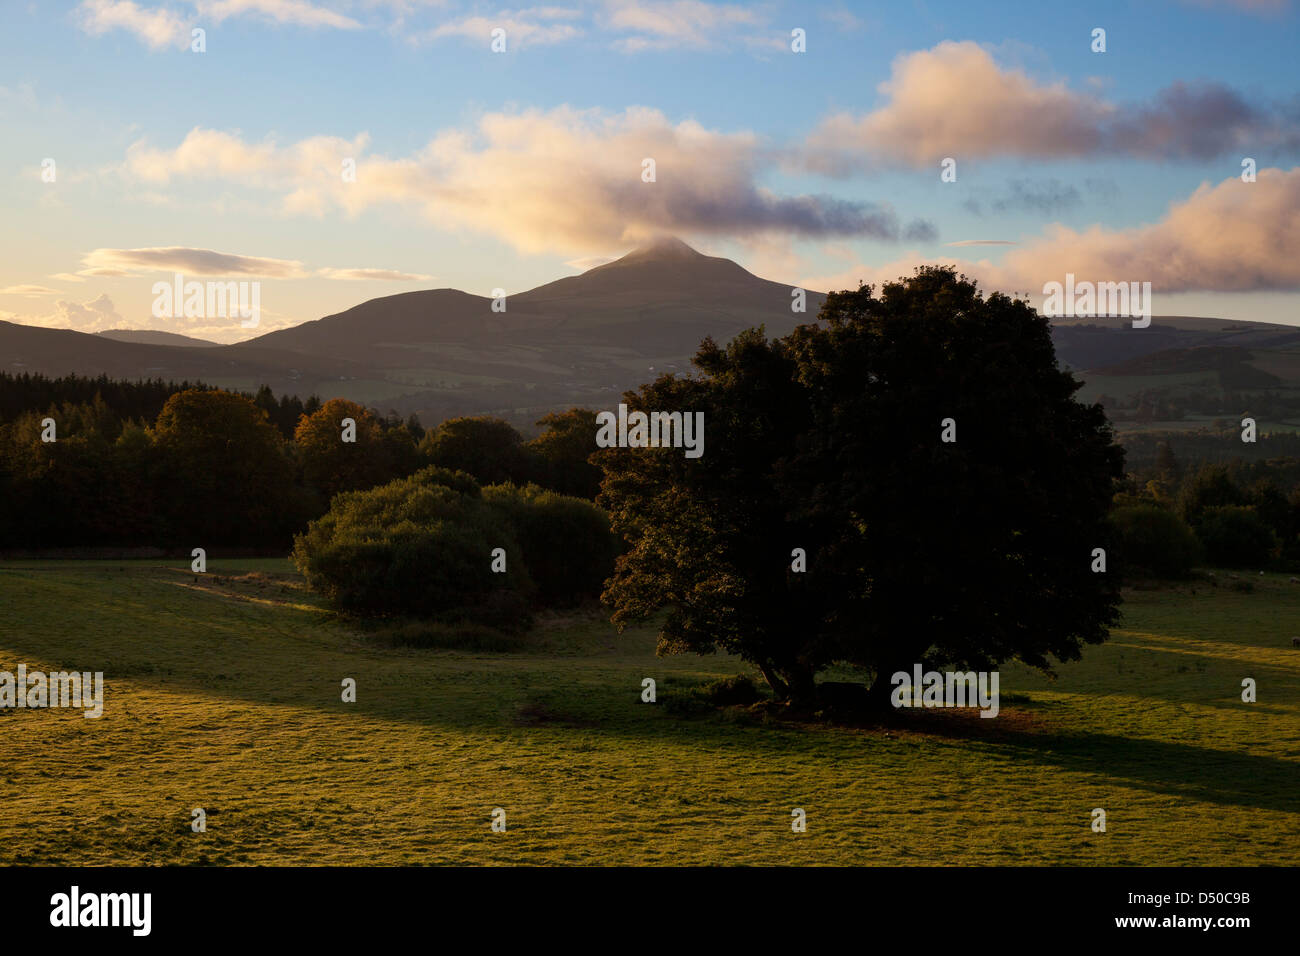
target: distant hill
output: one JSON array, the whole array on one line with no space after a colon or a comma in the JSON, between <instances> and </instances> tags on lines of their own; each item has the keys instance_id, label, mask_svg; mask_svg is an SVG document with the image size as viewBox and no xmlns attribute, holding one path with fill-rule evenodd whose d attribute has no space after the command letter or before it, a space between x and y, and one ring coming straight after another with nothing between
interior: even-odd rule
<instances>
[{"instance_id":1,"label":"distant hill","mask_svg":"<svg viewBox=\"0 0 1300 956\"><path fill-rule=\"evenodd\" d=\"M685 372L703 337L725 342L747 327L763 324L770 335L782 335L817 315L825 294L808 291L805 314L791 312L792 286L761 279L728 259L703 255L678 239L664 239L643 245L616 261L505 298L505 311L492 311L492 299L449 289L418 291L371 300L343 312L254 339L234 349L266 347L332 359L347 358L370 367L375 376L395 384L394 393L379 404L434 421L449 414L488 411L526 424L553 408L608 404L624 391L667 372Z\"/></svg>"},{"instance_id":2,"label":"distant hill","mask_svg":"<svg viewBox=\"0 0 1300 956\"><path fill-rule=\"evenodd\" d=\"M278 393L311 394L330 382L351 380L366 371L353 363L321 359L262 348L242 349L234 353L229 346L198 347L120 342L106 336L28 326L0 321L0 370L12 373L33 372L53 376L72 374L95 376L102 374L121 380L156 379L204 382L226 387L253 390L265 382Z\"/></svg>"},{"instance_id":3,"label":"distant hill","mask_svg":"<svg viewBox=\"0 0 1300 956\"><path fill-rule=\"evenodd\" d=\"M335 314L227 347L171 333L120 332L92 335L0 323L0 366L3 370L189 380L252 391L264 383L279 393L346 397L433 423L457 414L497 414L525 428L547 411L578 405L609 407L627 390L669 372L685 373L703 337L724 343L746 328L762 324L770 336L784 335L800 323L814 321L826 295L808 291L805 313L791 312L791 285L759 278L729 259L704 255L680 240L668 238L644 244L616 261L521 292L506 290L505 311L493 311L493 299L447 288L411 292L370 300ZM1212 405L1236 402L1238 389L1267 389L1280 414L1300 399L1300 328L1263 323L1183 316L1156 316L1148 329L1132 329L1130 320L1086 319L1054 322L1052 332L1059 360L1085 380L1084 400L1106 396L1117 416L1165 393L1183 406L1213 414Z\"/></svg>"},{"instance_id":4,"label":"distant hill","mask_svg":"<svg viewBox=\"0 0 1300 956\"><path fill-rule=\"evenodd\" d=\"M147 330L107 330L96 333L101 336L123 342L156 345L169 345L179 347L215 347L218 343L170 332Z\"/></svg>"},{"instance_id":5,"label":"distant hill","mask_svg":"<svg viewBox=\"0 0 1300 956\"><path fill-rule=\"evenodd\" d=\"M1081 372L1114 366L1138 357L1172 349L1187 349L1205 346L1270 349L1300 348L1300 327L1245 321L1183 316L1155 316L1147 329L1133 329L1129 319L1084 319L1053 323L1053 337L1059 362Z\"/></svg>"}]
</instances>

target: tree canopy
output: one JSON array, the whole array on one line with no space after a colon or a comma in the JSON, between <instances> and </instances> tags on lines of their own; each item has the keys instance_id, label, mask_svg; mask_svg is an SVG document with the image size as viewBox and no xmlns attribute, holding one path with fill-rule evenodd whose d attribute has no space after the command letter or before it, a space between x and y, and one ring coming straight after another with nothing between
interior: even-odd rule
<instances>
[{"instance_id":1,"label":"tree canopy","mask_svg":"<svg viewBox=\"0 0 1300 956\"><path fill-rule=\"evenodd\" d=\"M722 348L707 339L696 356L697 378L666 376L625 397L630 407L646 411L704 411L706 455L692 461L674 448L610 448L595 456L605 473L600 500L629 545L603 595L620 626L667 608L660 651L731 651L754 663L782 699L810 699L818 670L840 661L873 672L872 698L884 700L890 675L918 663L986 669L1013 657L1039 668L1078 657L1083 644L1101 642L1117 619L1118 585L1114 575L1092 571L1092 549L1109 545L1105 517L1124 463L1102 409L1073 399L1080 383L1057 366L1047 322L1024 302L980 291L950 268L923 268L905 280L828 295L817 321L775 341L752 329ZM806 569L798 570L797 548L806 556Z\"/></svg>"}]
</instances>

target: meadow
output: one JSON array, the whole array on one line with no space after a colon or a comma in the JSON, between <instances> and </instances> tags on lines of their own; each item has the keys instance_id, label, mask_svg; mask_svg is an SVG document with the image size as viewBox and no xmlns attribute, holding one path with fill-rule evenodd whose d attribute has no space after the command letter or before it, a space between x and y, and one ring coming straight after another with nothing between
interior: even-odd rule
<instances>
[{"instance_id":1,"label":"meadow","mask_svg":"<svg viewBox=\"0 0 1300 956\"><path fill-rule=\"evenodd\" d=\"M1300 587L1281 575L1227 577L1126 591L1123 626L1052 680L1017 665L1001 669L1001 716L915 714L877 727L789 720L757 707L700 712L672 706L705 681L749 671L744 662L723 656L656 658L653 626L617 634L597 610L543 615L524 646L502 650L413 648L381 640L324 609L286 560L210 560L206 576L190 574L188 561L0 561L0 668L103 670L105 716L86 720L78 710L0 710L0 864L699 864L882 865L889 864L1238 865L1300 863L1300 648ZM490 814L499 806L507 813L507 832L490 832ZM657 680L658 702L640 700L644 677ZM1258 702L1240 700L1245 676L1258 682ZM791 832L793 808L807 811L807 833ZM341 681L357 680L357 702L341 702ZM207 832L190 831L194 807L207 811ZM1091 831L1091 812L1106 809L1107 832Z\"/></svg>"}]
</instances>

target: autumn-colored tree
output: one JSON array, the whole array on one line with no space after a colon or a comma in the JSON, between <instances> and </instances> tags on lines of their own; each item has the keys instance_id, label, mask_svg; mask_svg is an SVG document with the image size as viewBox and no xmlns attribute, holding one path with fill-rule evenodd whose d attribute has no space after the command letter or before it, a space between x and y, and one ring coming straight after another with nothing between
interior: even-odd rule
<instances>
[{"instance_id":1,"label":"autumn-colored tree","mask_svg":"<svg viewBox=\"0 0 1300 956\"><path fill-rule=\"evenodd\" d=\"M295 431L294 438L305 482L321 494L327 503L338 492L368 488L392 479L391 455L381 422L372 412L355 402L335 397L311 415L303 415Z\"/></svg>"}]
</instances>

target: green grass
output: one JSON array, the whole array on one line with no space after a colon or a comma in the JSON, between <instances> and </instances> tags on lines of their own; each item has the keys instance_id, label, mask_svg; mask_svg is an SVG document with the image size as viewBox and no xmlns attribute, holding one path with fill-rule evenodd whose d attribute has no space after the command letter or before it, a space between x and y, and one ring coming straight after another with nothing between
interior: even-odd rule
<instances>
[{"instance_id":1,"label":"green grass","mask_svg":"<svg viewBox=\"0 0 1300 956\"><path fill-rule=\"evenodd\" d=\"M373 643L324 612L283 560L214 560L198 582L182 563L0 561L0 668L104 670L106 714L96 721L65 710L0 710L0 864L1039 864L1300 864L1300 652L1289 639L1300 632L1300 587L1279 576L1253 577L1253 594L1195 585L1126 592L1125 627L1051 681L1016 665L1002 669L1002 714L995 721L951 714L894 727L867 729L788 723L740 709L693 717L670 712L666 700L710 679L747 671L731 657L655 658L652 628L618 635L596 615L543 616L529 650L507 652L420 650ZM658 680L659 704L639 701L644 676ZM1242 677L1258 680L1259 702L1240 702ZM207 809L207 833L189 831L192 807ZM1107 810L1108 833L1090 832L1092 808ZM358 703L341 703L340 681L357 680ZM507 833L488 829L494 807L507 809ZM790 832L794 807L807 811L808 833Z\"/></svg>"}]
</instances>

